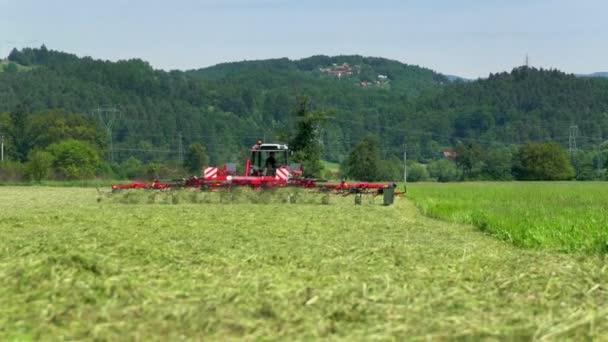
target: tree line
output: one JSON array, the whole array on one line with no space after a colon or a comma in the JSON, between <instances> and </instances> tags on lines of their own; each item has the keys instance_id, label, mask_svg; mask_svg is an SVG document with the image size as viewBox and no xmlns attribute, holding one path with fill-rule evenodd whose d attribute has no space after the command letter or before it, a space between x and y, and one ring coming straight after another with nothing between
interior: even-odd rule
<instances>
[{"instance_id":1,"label":"tree line","mask_svg":"<svg viewBox=\"0 0 608 342\"><path fill-rule=\"evenodd\" d=\"M107 140L103 129L92 118L76 114L67 114L60 111L47 111L42 113L19 115L0 112L0 129L5 133L6 153L20 157L15 161L6 161L0 164L0 181L21 181L26 180L41 181L46 179L69 180L97 178L122 179L145 179L174 178L200 175L203 167L211 165L205 146L199 143L189 145L181 162L148 162L132 157L120 162L109 162L107 152ZM442 182L480 180L606 180L608 164L608 143L593 151L573 151L570 155L557 142L541 143L530 142L520 145L488 148L476 143L459 144L445 156L426 163L410 160L407 165L409 181L438 181ZM352 148L343 162L339 174L324 173L321 158L323 147L320 143L320 132L327 119L327 113L310 110L310 99L301 97L293 113L297 123L294 134L288 141L294 153L292 159L302 163L306 177L346 178L364 181L402 180L403 162L397 158L383 159L379 136L368 134ZM248 156L243 153L240 166Z\"/></svg>"},{"instance_id":2,"label":"tree line","mask_svg":"<svg viewBox=\"0 0 608 342\"><path fill-rule=\"evenodd\" d=\"M569 154L567 150L555 142L528 142L521 145L513 145L506 147L485 148L475 143L460 144L445 157L424 163L413 160L407 161L407 180L411 182L430 181L448 182L457 181L505 181L518 180L522 181L593 180L608 180L608 143L596 151L573 151ZM368 135L353 148L341 166L342 177L367 181L403 180L404 162L395 158L387 160L380 157L379 140L376 135Z\"/></svg>"}]
</instances>

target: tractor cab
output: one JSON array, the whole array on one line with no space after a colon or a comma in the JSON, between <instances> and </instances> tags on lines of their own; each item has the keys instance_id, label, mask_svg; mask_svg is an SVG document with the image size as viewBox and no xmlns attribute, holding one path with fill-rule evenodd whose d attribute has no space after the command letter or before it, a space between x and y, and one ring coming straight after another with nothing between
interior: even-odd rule
<instances>
[{"instance_id":1,"label":"tractor cab","mask_svg":"<svg viewBox=\"0 0 608 342\"><path fill-rule=\"evenodd\" d=\"M270 176L274 177L277 173L277 169L288 169L291 167L297 169L301 168L297 164L291 165L289 163L289 159L290 151L287 145L270 143L264 143L260 140L257 144L252 147L251 152L251 156L247 166L247 176Z\"/></svg>"}]
</instances>

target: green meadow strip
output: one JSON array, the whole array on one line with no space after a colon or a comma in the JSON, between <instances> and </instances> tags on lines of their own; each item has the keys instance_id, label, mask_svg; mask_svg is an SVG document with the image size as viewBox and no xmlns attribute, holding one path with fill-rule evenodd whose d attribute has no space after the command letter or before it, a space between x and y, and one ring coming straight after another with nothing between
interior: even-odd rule
<instances>
[{"instance_id":1,"label":"green meadow strip","mask_svg":"<svg viewBox=\"0 0 608 342\"><path fill-rule=\"evenodd\" d=\"M481 230L521 247L556 250L565 252L608 253L608 184L599 182L533 182L487 183L472 183L444 184L417 184L409 187L408 195L425 215L449 221L474 225Z\"/></svg>"}]
</instances>

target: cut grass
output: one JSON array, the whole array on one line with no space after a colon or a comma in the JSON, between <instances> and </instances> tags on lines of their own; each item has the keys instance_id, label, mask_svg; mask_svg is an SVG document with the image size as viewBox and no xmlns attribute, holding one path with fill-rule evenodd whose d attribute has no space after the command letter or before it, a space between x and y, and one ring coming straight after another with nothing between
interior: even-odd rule
<instances>
[{"instance_id":1,"label":"cut grass","mask_svg":"<svg viewBox=\"0 0 608 342\"><path fill-rule=\"evenodd\" d=\"M92 179L90 180L84 180L62 181L44 180L40 182L30 181L0 181L0 186L29 186L38 187L42 186L57 187L96 187L105 188L109 187L113 184L127 184L133 182L129 180L120 180L98 179Z\"/></svg>"},{"instance_id":2,"label":"cut grass","mask_svg":"<svg viewBox=\"0 0 608 342\"><path fill-rule=\"evenodd\" d=\"M422 211L429 216L462 223L471 224L500 238L511 242L520 247L550 249L568 252L608 252L608 182L577 182L523 183L511 182L505 183L414 184L408 187L408 194Z\"/></svg>"},{"instance_id":3,"label":"cut grass","mask_svg":"<svg viewBox=\"0 0 608 342\"><path fill-rule=\"evenodd\" d=\"M354 207L351 198L335 198L330 205L229 202L231 203L139 202L128 204L105 199L98 203L96 189L31 187L1 187L0 198L0 340L92 339L111 340L243 339L304 340L324 338L352 340L387 339L511 339L554 338L579 340L605 337L608 332L608 272L604 256L584 256L518 249L469 227L425 218L406 199L398 199L394 207L367 204Z\"/></svg>"},{"instance_id":4,"label":"cut grass","mask_svg":"<svg viewBox=\"0 0 608 342\"><path fill-rule=\"evenodd\" d=\"M218 192L200 191L193 189L165 191L147 190L123 190L119 192L111 194L102 192L98 200L104 200L106 198L113 203L132 204L216 204L220 203L227 204L282 204L319 204L328 205L340 203L345 204L348 198L352 201L354 197L343 197L332 196L328 193L323 193L297 188L292 188L276 189L264 191L238 187L230 190ZM368 205L376 202L376 198L372 196L366 196ZM382 201L378 199L378 204Z\"/></svg>"}]
</instances>

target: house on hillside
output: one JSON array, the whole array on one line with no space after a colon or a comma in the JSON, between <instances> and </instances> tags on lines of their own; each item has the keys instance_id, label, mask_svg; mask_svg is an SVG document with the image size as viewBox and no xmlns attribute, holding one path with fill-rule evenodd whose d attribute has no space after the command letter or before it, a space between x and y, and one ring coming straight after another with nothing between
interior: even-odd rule
<instances>
[{"instance_id":1,"label":"house on hillside","mask_svg":"<svg viewBox=\"0 0 608 342\"><path fill-rule=\"evenodd\" d=\"M458 157L458 154L456 152L452 151L443 151L443 155L444 157L449 159L454 160Z\"/></svg>"},{"instance_id":2,"label":"house on hillside","mask_svg":"<svg viewBox=\"0 0 608 342\"><path fill-rule=\"evenodd\" d=\"M320 68L321 72L333 77L340 78L347 76L353 75L354 71L354 68L347 63L339 64L334 63L331 67L327 68Z\"/></svg>"}]
</instances>

